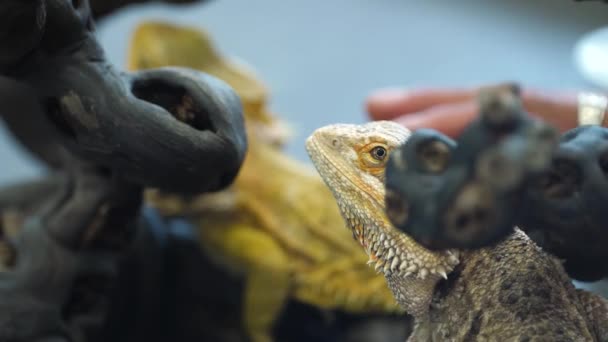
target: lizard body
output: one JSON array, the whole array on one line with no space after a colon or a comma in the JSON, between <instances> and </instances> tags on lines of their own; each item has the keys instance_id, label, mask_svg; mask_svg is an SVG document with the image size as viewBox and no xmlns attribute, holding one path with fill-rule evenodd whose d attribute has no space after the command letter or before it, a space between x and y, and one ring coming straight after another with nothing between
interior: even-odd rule
<instances>
[{"instance_id":1,"label":"lizard body","mask_svg":"<svg viewBox=\"0 0 608 342\"><path fill-rule=\"evenodd\" d=\"M134 32L129 55L129 68L136 70L171 65L187 67L206 72L225 81L237 92L242 102L249 145L247 154L238 176L230 187L221 192L191 196L162 192L151 189L146 190L146 203L157 209L165 217L180 216L196 225L202 250L215 263L227 272L238 275L244 280L242 311L242 326L252 342L268 342L273 340L273 329L288 301L295 300L326 311L337 310L361 316L370 315L387 316L403 312L386 286L386 279L365 266L367 256L349 236L348 230L332 228L345 225L331 193L313 168L288 156L281 148L289 135L289 129L269 108L269 92L253 70L226 57L218 51L212 39L204 30L158 22L144 22Z\"/></svg>"},{"instance_id":2,"label":"lizard body","mask_svg":"<svg viewBox=\"0 0 608 342\"><path fill-rule=\"evenodd\" d=\"M411 132L395 123L387 122L374 122L363 125L331 125L316 130L307 140L307 150L315 166L334 195L344 218L373 263L381 266L376 268L384 274L397 300L415 319L416 325L409 341L604 341L608 340L608 305L605 299L585 291L575 289L559 261L543 251L518 229L497 245L472 251L431 251L424 248L408 236L391 225L384 212L384 170L389 153L407 140ZM399 264L392 261L395 255L406 261L403 272ZM442 271L450 273L448 279L442 279Z\"/></svg>"}]
</instances>

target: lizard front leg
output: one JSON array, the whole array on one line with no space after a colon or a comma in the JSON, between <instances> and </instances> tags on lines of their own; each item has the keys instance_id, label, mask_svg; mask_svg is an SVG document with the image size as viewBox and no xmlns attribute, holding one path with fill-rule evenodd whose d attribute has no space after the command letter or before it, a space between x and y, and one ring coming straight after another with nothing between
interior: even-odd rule
<instances>
[{"instance_id":1,"label":"lizard front leg","mask_svg":"<svg viewBox=\"0 0 608 342\"><path fill-rule=\"evenodd\" d=\"M250 225L243 223L232 223L224 225L215 220L202 224L202 243L216 261L245 276L245 290L242 316L245 330L252 342L272 342L271 332L274 324L287 301L291 288L291 268L288 257L279 244L270 236Z\"/></svg>"},{"instance_id":2,"label":"lizard front leg","mask_svg":"<svg viewBox=\"0 0 608 342\"><path fill-rule=\"evenodd\" d=\"M343 257L333 260L326 260L321 266L308 267L294 275L294 297L301 301L312 304L319 308L330 310L338 309L350 313L388 312L403 313L402 309L396 301L384 278L377 276L375 271L371 268L358 256L349 258Z\"/></svg>"}]
</instances>

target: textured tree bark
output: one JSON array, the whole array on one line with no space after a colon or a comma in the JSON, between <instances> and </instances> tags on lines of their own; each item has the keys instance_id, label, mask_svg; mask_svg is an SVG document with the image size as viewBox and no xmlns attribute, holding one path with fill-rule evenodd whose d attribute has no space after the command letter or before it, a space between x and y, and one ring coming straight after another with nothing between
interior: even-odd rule
<instances>
[{"instance_id":1,"label":"textured tree bark","mask_svg":"<svg viewBox=\"0 0 608 342\"><path fill-rule=\"evenodd\" d=\"M503 84L482 88L478 97L480 114L455 141L435 131L421 130L414 132L405 144L396 151L404 163L398 163L394 158L386 167L386 192L387 214L395 226L408 234L425 247L436 250L451 248L467 249L484 247L495 243L511 233L517 222L517 215L522 209L521 205L528 180L549 169L551 165L551 155L557 139L557 133L547 125L531 120L521 105L519 86L512 84ZM424 204L433 203L431 207Z\"/></svg>"},{"instance_id":2,"label":"textured tree bark","mask_svg":"<svg viewBox=\"0 0 608 342\"><path fill-rule=\"evenodd\" d=\"M88 0L5 0L0 3L0 116L18 141L55 171L56 177L8 189L0 195L0 233L6 233L6 225L22 224L13 237L0 235L16 256L8 271L0 272L0 342L39 341L84 341L93 336L101 336L104 328L125 247L132 241L142 201L142 187L149 186L184 192L199 192L219 190L231 183L241 166L247 147L240 99L225 83L201 73L179 68L154 69L132 74L119 71L108 62L94 34L94 25Z\"/></svg>"},{"instance_id":3,"label":"textured tree bark","mask_svg":"<svg viewBox=\"0 0 608 342\"><path fill-rule=\"evenodd\" d=\"M527 190L527 195L522 205L524 209L518 224L529 236L542 247L564 260L564 267L572 278L583 281L596 281L608 276L608 265L602 261L608 259L608 231L605 223L608 218L606 207L608 200L608 128L594 125L587 125L570 130L562 135L553 157L553 165L547 172L533 181Z\"/></svg>"},{"instance_id":4,"label":"textured tree bark","mask_svg":"<svg viewBox=\"0 0 608 342\"><path fill-rule=\"evenodd\" d=\"M90 331L101 329L106 317L110 292L115 285L121 253L130 242L134 234L135 222L142 199L141 188L112 179L102 170L74 161L71 167L71 177L53 177L34 183L18 185L3 192L0 198L0 227L3 233L7 233L5 214L19 215L20 227L17 234L3 237L2 244L8 244L16 257L10 268L0 273L0 341L10 342L33 341L83 341Z\"/></svg>"},{"instance_id":5,"label":"textured tree bark","mask_svg":"<svg viewBox=\"0 0 608 342\"><path fill-rule=\"evenodd\" d=\"M53 168L60 167L64 146L72 153L106 168L137 184L184 192L199 192L219 190L231 183L240 168L247 146L240 100L234 91L222 81L200 72L182 68L161 68L132 73L121 72L106 60L104 52L95 37L93 21L87 1L49 0L6 0L0 4L0 49L0 113L15 137L36 155Z\"/></svg>"}]
</instances>

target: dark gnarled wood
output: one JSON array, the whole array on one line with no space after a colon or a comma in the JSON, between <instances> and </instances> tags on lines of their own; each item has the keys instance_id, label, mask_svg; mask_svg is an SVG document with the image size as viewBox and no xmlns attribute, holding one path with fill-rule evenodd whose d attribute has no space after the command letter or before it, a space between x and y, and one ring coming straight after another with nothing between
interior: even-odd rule
<instances>
[{"instance_id":1,"label":"dark gnarled wood","mask_svg":"<svg viewBox=\"0 0 608 342\"><path fill-rule=\"evenodd\" d=\"M522 109L517 86L508 84L481 89L479 97L480 115L455 142L435 131L421 130L414 132L408 141L392 155L386 169L387 213L394 225L428 248L435 249L458 248L479 248L493 244L510 234L517 222L517 218L525 193L524 189L529 179L549 168L552 150L556 141L556 133L548 125L531 120Z\"/></svg>"},{"instance_id":2,"label":"dark gnarled wood","mask_svg":"<svg viewBox=\"0 0 608 342\"><path fill-rule=\"evenodd\" d=\"M552 167L541 176L532 182L527 192L524 212L519 224L539 245L565 260L564 266L571 277L585 281L594 281L608 276L608 265L604 262L608 257L608 231L605 226L608 219L607 205L608 201L608 128L597 126L582 126L564 133L553 156Z\"/></svg>"},{"instance_id":3,"label":"dark gnarled wood","mask_svg":"<svg viewBox=\"0 0 608 342\"><path fill-rule=\"evenodd\" d=\"M135 73L121 72L105 59L104 53L94 35L94 26L88 0L5 0L0 3L0 115L15 138L53 170L57 177L7 189L0 196L0 228L4 234L6 212L22 218L8 220L11 225L21 225L16 234L4 237L2 243L16 255L7 271L0 273L0 341L83 341L85 336L102 328L108 313L111 292L116 286L120 260L127 244L132 241L142 200L142 186L148 186L182 192L200 192L218 190L230 184L239 170L247 148L240 100L230 87L217 79L192 70L176 68L153 69Z\"/></svg>"},{"instance_id":4,"label":"dark gnarled wood","mask_svg":"<svg viewBox=\"0 0 608 342\"><path fill-rule=\"evenodd\" d=\"M143 0L90 0L93 15L97 20L108 15L117 10L127 5L144 3L153 2L157 2L175 4L189 4L197 2L209 1L207 0Z\"/></svg>"},{"instance_id":5,"label":"dark gnarled wood","mask_svg":"<svg viewBox=\"0 0 608 342\"><path fill-rule=\"evenodd\" d=\"M87 1L46 0L8 0L0 4L0 19L7 18L0 25L0 32L13 32L0 36L0 46L4 54L0 59L0 113L16 137L38 156L52 166L61 166L61 147L65 146L71 153L107 168L134 183L181 192L198 192L218 190L230 184L236 175L244 158L247 146L240 100L231 88L222 81L200 72L182 68L162 68L133 73L121 72L106 60L104 53L94 35L94 27Z\"/></svg>"}]
</instances>

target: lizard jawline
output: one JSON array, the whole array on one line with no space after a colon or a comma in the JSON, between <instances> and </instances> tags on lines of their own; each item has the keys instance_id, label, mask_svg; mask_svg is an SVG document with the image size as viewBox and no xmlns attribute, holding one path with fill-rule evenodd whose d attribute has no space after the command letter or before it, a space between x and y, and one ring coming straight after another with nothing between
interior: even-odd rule
<instances>
[{"instance_id":1,"label":"lizard jawline","mask_svg":"<svg viewBox=\"0 0 608 342\"><path fill-rule=\"evenodd\" d=\"M415 242L412 238L393 229L384 214L384 206L354 181L355 176L347 169L333 162L328 156L333 155L320 142L313 138L307 141L307 149L314 164L336 199L342 215L348 224L356 240L360 242L369 256L377 271L381 272L386 276L391 275L424 279L430 274L446 278L448 274L458 262L458 256L451 252L433 253ZM367 207L357 209L349 207L348 203L366 203Z\"/></svg>"}]
</instances>

